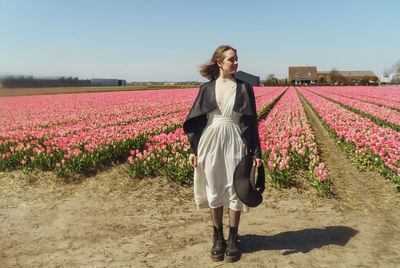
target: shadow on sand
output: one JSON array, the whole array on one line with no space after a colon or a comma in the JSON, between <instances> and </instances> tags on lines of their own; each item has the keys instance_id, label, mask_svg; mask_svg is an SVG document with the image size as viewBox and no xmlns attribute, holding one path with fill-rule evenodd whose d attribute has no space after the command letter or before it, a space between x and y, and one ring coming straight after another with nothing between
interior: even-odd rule
<instances>
[{"instance_id":1,"label":"shadow on sand","mask_svg":"<svg viewBox=\"0 0 400 268\"><path fill-rule=\"evenodd\" d=\"M246 235L240 236L240 240L241 248L243 253L250 253L263 250L286 250L282 255L287 255L300 252L306 253L316 248L320 248L323 246L333 244L343 246L347 244L350 239L358 233L358 231L352 228L344 226L330 226L323 229L307 229L295 231L290 231L277 234L272 236Z\"/></svg>"}]
</instances>

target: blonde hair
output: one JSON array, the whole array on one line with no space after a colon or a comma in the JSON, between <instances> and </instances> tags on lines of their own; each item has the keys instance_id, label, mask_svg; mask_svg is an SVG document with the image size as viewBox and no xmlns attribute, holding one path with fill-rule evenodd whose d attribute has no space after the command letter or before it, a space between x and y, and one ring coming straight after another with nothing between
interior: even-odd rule
<instances>
[{"instance_id":1,"label":"blonde hair","mask_svg":"<svg viewBox=\"0 0 400 268\"><path fill-rule=\"evenodd\" d=\"M220 45L214 52L212 58L210 62L202 65L200 67L200 74L204 77L210 80L213 80L218 78L220 70L218 65L217 62L219 61L223 61L225 58L225 52L229 50L233 50L233 51L237 52L237 50L230 46L226 45Z\"/></svg>"}]
</instances>

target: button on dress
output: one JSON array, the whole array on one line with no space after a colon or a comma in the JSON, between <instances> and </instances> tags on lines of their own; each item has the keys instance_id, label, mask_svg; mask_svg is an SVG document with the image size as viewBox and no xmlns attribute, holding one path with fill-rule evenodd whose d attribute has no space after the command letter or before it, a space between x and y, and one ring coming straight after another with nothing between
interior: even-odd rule
<instances>
[{"instance_id":1,"label":"button on dress","mask_svg":"<svg viewBox=\"0 0 400 268\"><path fill-rule=\"evenodd\" d=\"M222 206L226 206L235 211L245 211L249 208L241 202L236 194L233 184L233 175L236 167L246 153L246 147L240 134L240 129L238 125L239 120L242 114L233 111L236 94L236 83L231 89L225 93L222 105L207 114L207 125L203 131L198 145L197 164L194 173L194 195L196 204L198 208L217 208Z\"/></svg>"}]
</instances>

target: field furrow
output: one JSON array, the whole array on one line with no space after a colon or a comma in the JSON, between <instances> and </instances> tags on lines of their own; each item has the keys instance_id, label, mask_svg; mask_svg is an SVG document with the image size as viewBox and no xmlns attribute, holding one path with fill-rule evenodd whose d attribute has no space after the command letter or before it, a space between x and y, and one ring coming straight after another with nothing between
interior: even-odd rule
<instances>
[{"instance_id":1,"label":"field furrow","mask_svg":"<svg viewBox=\"0 0 400 268\"><path fill-rule=\"evenodd\" d=\"M383 127L376 124L369 119L361 116L347 109L343 108L339 105L303 89L299 89L301 93L319 116L329 131L345 149L349 156L359 167L366 168L374 168L387 178L391 179L395 184L397 188L400 184L400 133L388 127Z\"/></svg>"}]
</instances>

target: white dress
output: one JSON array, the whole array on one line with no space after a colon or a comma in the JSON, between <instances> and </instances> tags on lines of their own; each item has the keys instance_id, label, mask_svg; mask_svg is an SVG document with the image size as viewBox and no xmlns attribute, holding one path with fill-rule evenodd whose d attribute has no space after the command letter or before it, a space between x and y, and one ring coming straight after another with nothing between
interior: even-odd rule
<instances>
[{"instance_id":1,"label":"white dress","mask_svg":"<svg viewBox=\"0 0 400 268\"><path fill-rule=\"evenodd\" d=\"M222 206L226 206L235 211L245 211L249 208L241 202L236 194L233 184L233 175L236 167L246 153L246 146L241 137L238 122L242 114L233 111L236 93L236 84L225 94L223 105L212 111L207 114L208 121L199 141L197 165L194 172L194 195L197 208L217 208Z\"/></svg>"}]
</instances>

